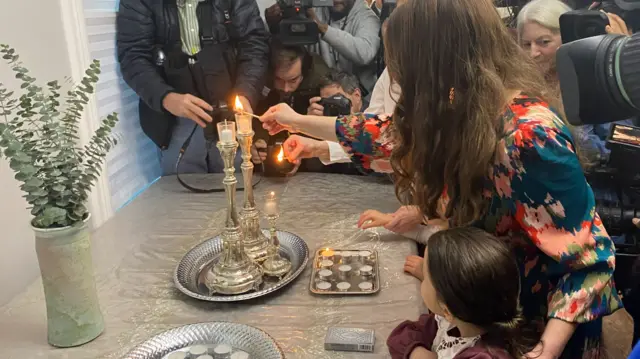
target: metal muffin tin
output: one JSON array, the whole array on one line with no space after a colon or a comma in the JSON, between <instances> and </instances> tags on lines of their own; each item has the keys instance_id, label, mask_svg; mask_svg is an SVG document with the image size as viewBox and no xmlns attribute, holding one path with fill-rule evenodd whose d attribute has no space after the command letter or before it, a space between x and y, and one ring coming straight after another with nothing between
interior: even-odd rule
<instances>
[{"instance_id":1,"label":"metal muffin tin","mask_svg":"<svg viewBox=\"0 0 640 359\"><path fill-rule=\"evenodd\" d=\"M365 295L378 293L380 289L380 284L378 260L378 252L372 249L344 249L320 248L315 252L310 283L310 291L315 294L322 295ZM326 251L334 252L331 256L325 255Z\"/></svg>"},{"instance_id":2,"label":"metal muffin tin","mask_svg":"<svg viewBox=\"0 0 640 359\"><path fill-rule=\"evenodd\" d=\"M264 281L259 290L237 295L209 295L209 291L204 282L206 271L219 259L222 252L222 241L219 235L201 243L189 251L179 263L174 272L174 281L177 288L186 295L201 300L213 302L233 302L247 300L263 296L273 292L285 286L301 274L304 270L308 261L309 253L308 247L302 238L292 233L283 231L277 231L278 238L280 243L279 251L280 255L290 260L292 265L291 271L280 280L265 276ZM263 230L267 236L268 231Z\"/></svg>"},{"instance_id":3,"label":"metal muffin tin","mask_svg":"<svg viewBox=\"0 0 640 359\"><path fill-rule=\"evenodd\" d=\"M250 358L275 359L285 359L284 354L274 339L268 334L260 329L242 324L227 322L211 322L205 323L190 324L165 331L145 341L137 346L121 359L166 359L172 353L178 351L188 352L194 346L204 346L213 356L213 349L216 345L223 344L229 345L236 351L240 350L248 353Z\"/></svg>"}]
</instances>

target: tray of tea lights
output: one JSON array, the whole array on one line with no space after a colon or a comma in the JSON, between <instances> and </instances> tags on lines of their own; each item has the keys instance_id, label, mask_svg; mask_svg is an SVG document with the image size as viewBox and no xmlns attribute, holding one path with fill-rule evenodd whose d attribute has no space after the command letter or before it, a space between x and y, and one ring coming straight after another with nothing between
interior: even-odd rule
<instances>
[{"instance_id":1,"label":"tray of tea lights","mask_svg":"<svg viewBox=\"0 0 640 359\"><path fill-rule=\"evenodd\" d=\"M377 293L380 289L378 262L378 255L375 250L365 249L341 249L321 248L315 252L313 264L313 270L310 283L310 292L321 295L363 295Z\"/></svg>"},{"instance_id":2,"label":"tray of tea lights","mask_svg":"<svg viewBox=\"0 0 640 359\"><path fill-rule=\"evenodd\" d=\"M249 359L253 358L270 359L285 359L284 354L274 339L268 334L260 329L238 323L224 322L203 323L191 324L168 330L155 336L140 344L121 359L212 359L216 358L233 359Z\"/></svg>"}]
</instances>

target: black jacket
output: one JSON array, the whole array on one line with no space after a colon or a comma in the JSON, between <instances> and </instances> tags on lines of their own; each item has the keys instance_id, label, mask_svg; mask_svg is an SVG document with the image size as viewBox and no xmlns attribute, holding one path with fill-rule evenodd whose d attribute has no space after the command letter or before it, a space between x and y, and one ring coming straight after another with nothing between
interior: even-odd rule
<instances>
[{"instance_id":1,"label":"black jacket","mask_svg":"<svg viewBox=\"0 0 640 359\"><path fill-rule=\"evenodd\" d=\"M117 51L123 77L127 83L149 107L158 112L163 112L162 101L167 94L173 91L172 87L166 83L153 59L155 47L171 45L171 40L180 38L179 18L176 0L121 0L117 20ZM218 34L220 40L228 36L237 52L236 56L237 76L235 83L235 93L245 96L255 108L260 98L268 68L269 35L260 16L256 0L232 0L230 12L232 23L225 27L223 15L218 2L214 2L214 20L216 24L213 34Z\"/></svg>"}]
</instances>

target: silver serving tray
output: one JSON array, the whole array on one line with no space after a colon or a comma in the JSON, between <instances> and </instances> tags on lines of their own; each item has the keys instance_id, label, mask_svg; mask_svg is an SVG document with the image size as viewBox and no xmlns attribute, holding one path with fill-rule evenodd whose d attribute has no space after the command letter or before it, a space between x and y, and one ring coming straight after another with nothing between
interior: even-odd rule
<instances>
[{"instance_id":1,"label":"silver serving tray","mask_svg":"<svg viewBox=\"0 0 640 359\"><path fill-rule=\"evenodd\" d=\"M187 350L190 346L198 344L208 346L218 344L229 344L235 349L247 352L251 358L274 359L282 359L286 357L275 341L269 334L257 328L241 324L228 322L210 322L204 323L190 324L165 331L145 341L137 346L121 359L163 359L171 353L178 350Z\"/></svg>"},{"instance_id":2,"label":"silver serving tray","mask_svg":"<svg viewBox=\"0 0 640 359\"><path fill-rule=\"evenodd\" d=\"M280 280L272 278L266 276L260 290L237 295L210 295L208 289L203 282L206 272L218 259L222 251L222 241L219 235L201 243L186 253L176 268L174 274L174 281L177 288L186 295L201 300L215 302L233 302L247 300L263 296L278 290L292 281L304 271L309 257L309 248L303 239L293 233L282 231L277 231L280 246L279 251L280 255L290 260L292 265L291 271ZM263 231L268 237L268 230Z\"/></svg>"},{"instance_id":3,"label":"silver serving tray","mask_svg":"<svg viewBox=\"0 0 640 359\"><path fill-rule=\"evenodd\" d=\"M320 295L370 295L380 292L380 283L379 260L377 251L369 248L351 249L319 248L316 252L313 260L312 271L309 288L312 293ZM334 251L334 255L330 260L334 263L329 267L323 267L321 264L324 258L322 254L326 250L330 250ZM352 269L345 278L341 278L339 274L339 267L344 264L349 265ZM366 265L371 266L372 272L370 275L361 275L359 271L360 267ZM320 270L325 269L331 270L333 274L328 278L320 278ZM339 290L337 285L342 282L350 283L349 289L345 290ZM363 282L371 283L372 287L368 290L362 290L358 285ZM328 289L323 289L317 287L320 282L327 282L332 286ZM358 254L362 252L369 252L369 256L365 258ZM343 253L349 253L349 259L345 261Z\"/></svg>"}]
</instances>

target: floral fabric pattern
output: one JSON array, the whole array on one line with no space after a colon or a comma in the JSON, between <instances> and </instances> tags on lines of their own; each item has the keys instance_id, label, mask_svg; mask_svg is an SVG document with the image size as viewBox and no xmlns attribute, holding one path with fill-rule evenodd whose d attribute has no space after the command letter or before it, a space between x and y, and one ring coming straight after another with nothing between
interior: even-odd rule
<instances>
[{"instance_id":1,"label":"floral fabric pattern","mask_svg":"<svg viewBox=\"0 0 640 359\"><path fill-rule=\"evenodd\" d=\"M565 352L571 358L587 357L591 347L596 350L601 332L601 317L623 307L612 280L615 263L614 245L595 210L594 195L584 176L568 129L548 105L541 100L520 95L511 104L503 114L504 131L496 160L489 173L485 195L489 204L487 212L476 225L508 242L512 248L520 268L522 285L521 301L526 316L531 318L542 316L580 324ZM336 131L342 146L350 152L355 163L367 169L391 168L387 163L392 147L392 141L385 133L391 123L388 117L378 118L373 116L353 115L337 120ZM446 193L441 200L447 202Z\"/></svg>"}]
</instances>

